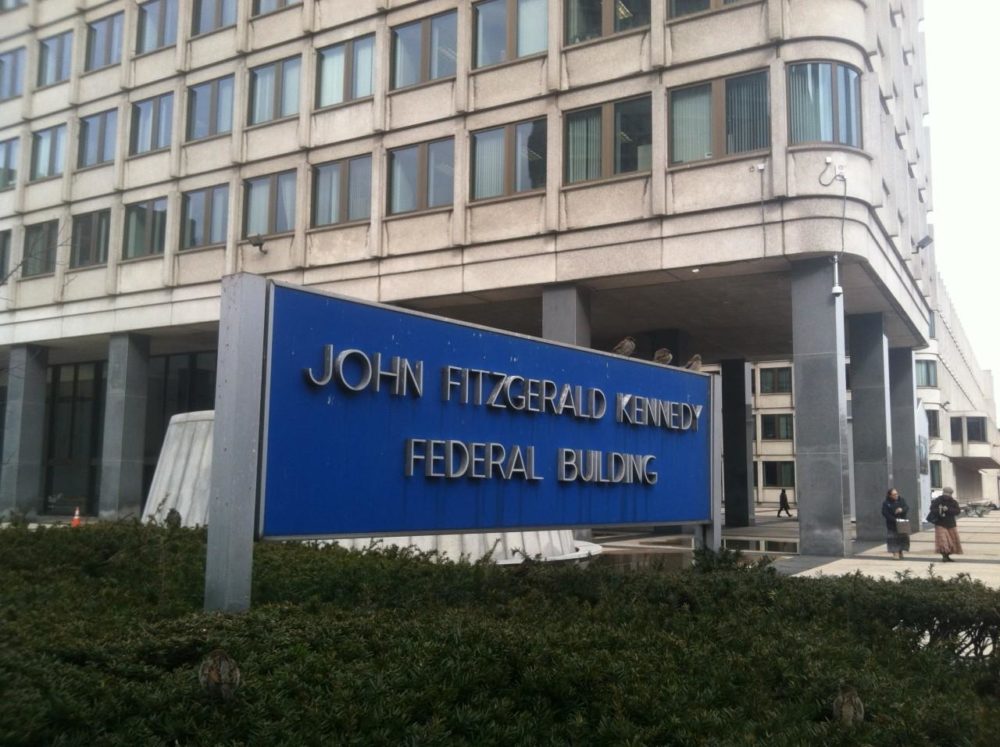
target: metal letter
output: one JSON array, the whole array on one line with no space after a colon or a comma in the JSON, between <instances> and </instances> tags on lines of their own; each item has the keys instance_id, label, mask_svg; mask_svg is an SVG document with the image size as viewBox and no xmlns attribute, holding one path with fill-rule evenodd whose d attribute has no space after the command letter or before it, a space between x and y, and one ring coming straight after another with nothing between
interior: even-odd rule
<instances>
[{"instance_id":1,"label":"metal letter","mask_svg":"<svg viewBox=\"0 0 1000 747\"><path fill-rule=\"evenodd\" d=\"M370 360L362 351L355 349L347 349L340 352L335 359L334 366L335 371L340 382L346 389L357 392L362 391L370 384L372 376L372 365ZM354 386L347 382L344 375L343 366L349 356L358 356L363 362L363 376L361 381L358 385Z\"/></svg>"},{"instance_id":2,"label":"metal letter","mask_svg":"<svg viewBox=\"0 0 1000 747\"><path fill-rule=\"evenodd\" d=\"M328 344L324 346L323 354L324 364L324 371L322 379L317 380L314 375L311 368L307 368L303 370L306 380L312 385L318 387L324 386L330 382L333 374L333 351L334 349L332 344Z\"/></svg>"}]
</instances>

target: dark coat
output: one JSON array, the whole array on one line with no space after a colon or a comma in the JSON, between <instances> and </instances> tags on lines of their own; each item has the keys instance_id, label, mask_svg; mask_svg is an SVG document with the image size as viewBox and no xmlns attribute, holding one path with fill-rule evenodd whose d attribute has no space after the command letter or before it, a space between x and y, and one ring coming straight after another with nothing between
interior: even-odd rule
<instances>
[{"instance_id":1,"label":"dark coat","mask_svg":"<svg viewBox=\"0 0 1000 747\"><path fill-rule=\"evenodd\" d=\"M956 527L956 517L961 514L961 509L957 501L954 497L943 494L932 501L929 515L938 518L932 523L943 528L952 528Z\"/></svg>"},{"instance_id":2,"label":"dark coat","mask_svg":"<svg viewBox=\"0 0 1000 747\"><path fill-rule=\"evenodd\" d=\"M886 522L887 531L896 532L896 525L895 523L897 518L908 518L908 506L901 495L895 502L887 498L883 502L881 512ZM895 512L897 508L903 509L899 514Z\"/></svg>"}]
</instances>

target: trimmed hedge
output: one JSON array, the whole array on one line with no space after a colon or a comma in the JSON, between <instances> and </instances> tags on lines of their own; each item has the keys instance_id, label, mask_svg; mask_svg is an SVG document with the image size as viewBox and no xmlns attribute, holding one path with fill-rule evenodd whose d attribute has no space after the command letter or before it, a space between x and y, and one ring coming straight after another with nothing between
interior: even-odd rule
<instances>
[{"instance_id":1,"label":"trimmed hedge","mask_svg":"<svg viewBox=\"0 0 1000 747\"><path fill-rule=\"evenodd\" d=\"M771 745L993 745L1000 730L999 657L993 647L1000 629L1000 595L968 579L906 578L891 583L864 578L788 579L761 565L744 566L732 554L702 556L695 570L669 573L655 568L630 572L601 565L561 567L531 562L516 568L452 562L401 550L360 552L296 544L260 544L255 549L254 608L245 615L202 614L205 533L123 523L82 527L0 530L0 745L428 744ZM242 670L244 682L231 702L214 701L201 690L196 673L203 656L216 647L229 651ZM855 687L866 706L865 722L850 728L832 719L830 705L842 684Z\"/></svg>"}]
</instances>

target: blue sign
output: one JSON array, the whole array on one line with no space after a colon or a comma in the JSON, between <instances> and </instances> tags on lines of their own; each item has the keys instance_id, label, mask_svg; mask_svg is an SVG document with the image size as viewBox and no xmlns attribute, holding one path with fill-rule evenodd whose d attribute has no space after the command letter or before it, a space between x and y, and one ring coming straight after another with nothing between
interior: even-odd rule
<instances>
[{"instance_id":1,"label":"blue sign","mask_svg":"<svg viewBox=\"0 0 1000 747\"><path fill-rule=\"evenodd\" d=\"M267 349L263 485L258 534L270 538L489 531L624 524L706 523L711 521L711 389L708 375L273 284Z\"/></svg>"}]
</instances>

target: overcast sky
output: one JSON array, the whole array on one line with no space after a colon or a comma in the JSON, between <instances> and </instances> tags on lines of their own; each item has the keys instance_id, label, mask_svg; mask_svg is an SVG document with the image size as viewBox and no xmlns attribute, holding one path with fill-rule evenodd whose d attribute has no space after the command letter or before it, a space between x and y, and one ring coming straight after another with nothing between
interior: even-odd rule
<instances>
[{"instance_id":1,"label":"overcast sky","mask_svg":"<svg viewBox=\"0 0 1000 747\"><path fill-rule=\"evenodd\" d=\"M934 231L937 263L980 367L994 371L995 387L1000 385L1000 187L1000 100L989 83L1000 45L1000 2L993 0L924 0L929 97Z\"/></svg>"}]
</instances>

